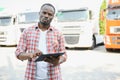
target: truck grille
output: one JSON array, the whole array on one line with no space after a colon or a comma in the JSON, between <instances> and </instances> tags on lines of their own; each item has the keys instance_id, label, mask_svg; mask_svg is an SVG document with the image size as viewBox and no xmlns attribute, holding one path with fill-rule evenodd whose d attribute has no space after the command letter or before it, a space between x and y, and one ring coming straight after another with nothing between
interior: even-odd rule
<instances>
[{"instance_id":1,"label":"truck grille","mask_svg":"<svg viewBox=\"0 0 120 80\"><path fill-rule=\"evenodd\" d=\"M0 37L0 42L5 42L6 41L6 37Z\"/></svg>"},{"instance_id":2,"label":"truck grille","mask_svg":"<svg viewBox=\"0 0 120 80\"><path fill-rule=\"evenodd\" d=\"M79 41L79 35L65 35L65 40L67 44L77 44Z\"/></svg>"},{"instance_id":3,"label":"truck grille","mask_svg":"<svg viewBox=\"0 0 120 80\"><path fill-rule=\"evenodd\" d=\"M5 33L0 31L0 35L5 35Z\"/></svg>"},{"instance_id":4,"label":"truck grille","mask_svg":"<svg viewBox=\"0 0 120 80\"><path fill-rule=\"evenodd\" d=\"M120 45L120 37L112 37L112 43L118 45Z\"/></svg>"},{"instance_id":5,"label":"truck grille","mask_svg":"<svg viewBox=\"0 0 120 80\"><path fill-rule=\"evenodd\" d=\"M112 44L119 45L120 45L120 42L112 42Z\"/></svg>"},{"instance_id":6,"label":"truck grille","mask_svg":"<svg viewBox=\"0 0 120 80\"><path fill-rule=\"evenodd\" d=\"M120 26L114 26L110 27L110 33L116 34L120 34Z\"/></svg>"},{"instance_id":7,"label":"truck grille","mask_svg":"<svg viewBox=\"0 0 120 80\"><path fill-rule=\"evenodd\" d=\"M120 40L120 37L117 37L117 40Z\"/></svg>"},{"instance_id":8,"label":"truck grille","mask_svg":"<svg viewBox=\"0 0 120 80\"><path fill-rule=\"evenodd\" d=\"M115 28L114 31L116 33L120 33L120 28Z\"/></svg>"},{"instance_id":9,"label":"truck grille","mask_svg":"<svg viewBox=\"0 0 120 80\"><path fill-rule=\"evenodd\" d=\"M118 45L120 45L120 42L117 42Z\"/></svg>"}]
</instances>

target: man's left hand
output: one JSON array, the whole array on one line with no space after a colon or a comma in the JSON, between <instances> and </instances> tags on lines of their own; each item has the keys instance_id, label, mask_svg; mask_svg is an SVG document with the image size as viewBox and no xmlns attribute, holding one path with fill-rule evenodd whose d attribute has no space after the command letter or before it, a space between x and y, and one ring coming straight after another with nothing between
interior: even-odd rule
<instances>
[{"instance_id":1,"label":"man's left hand","mask_svg":"<svg viewBox=\"0 0 120 80\"><path fill-rule=\"evenodd\" d=\"M44 60L45 62L49 62L50 63L54 65L52 66L57 66L59 63L60 56L56 58L56 57L51 56L48 58L47 56Z\"/></svg>"}]
</instances>

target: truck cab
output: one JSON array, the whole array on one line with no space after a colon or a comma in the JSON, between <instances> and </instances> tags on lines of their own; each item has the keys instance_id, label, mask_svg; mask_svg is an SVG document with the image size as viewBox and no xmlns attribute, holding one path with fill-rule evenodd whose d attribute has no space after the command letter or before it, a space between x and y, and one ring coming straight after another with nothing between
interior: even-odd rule
<instances>
[{"instance_id":1,"label":"truck cab","mask_svg":"<svg viewBox=\"0 0 120 80\"><path fill-rule=\"evenodd\" d=\"M84 8L76 9L60 10L58 10L57 18L58 26L62 32L65 38L65 46L69 48L84 48L95 49L93 48L97 45L96 44L103 42L102 37L100 37L99 32L98 20L99 19L95 18L94 12L87 7L82 7Z\"/></svg>"},{"instance_id":2,"label":"truck cab","mask_svg":"<svg viewBox=\"0 0 120 80\"><path fill-rule=\"evenodd\" d=\"M10 46L14 45L18 45L17 44L19 37L20 31L16 26L17 21L17 17L16 14L8 12L9 11L2 11L4 12L0 12L0 45Z\"/></svg>"},{"instance_id":3,"label":"truck cab","mask_svg":"<svg viewBox=\"0 0 120 80\"><path fill-rule=\"evenodd\" d=\"M38 23L39 19L39 11L36 10L26 9L18 13L17 17L18 19L18 25L16 25L20 28L21 32L22 33L24 29L34 25L37 23Z\"/></svg>"},{"instance_id":4,"label":"truck cab","mask_svg":"<svg viewBox=\"0 0 120 80\"><path fill-rule=\"evenodd\" d=\"M105 47L107 51L111 51L115 50L120 49L120 0L109 0L108 5L106 11L107 11L106 18L105 34Z\"/></svg>"}]
</instances>

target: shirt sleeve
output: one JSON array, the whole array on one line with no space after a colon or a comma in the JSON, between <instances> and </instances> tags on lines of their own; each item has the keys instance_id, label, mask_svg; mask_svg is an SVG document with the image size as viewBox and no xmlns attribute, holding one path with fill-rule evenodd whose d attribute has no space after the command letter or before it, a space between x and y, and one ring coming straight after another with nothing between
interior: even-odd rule
<instances>
[{"instance_id":1,"label":"shirt sleeve","mask_svg":"<svg viewBox=\"0 0 120 80\"><path fill-rule=\"evenodd\" d=\"M27 39L26 38L26 34L27 34L25 30L24 30L20 37L19 42L15 51L15 54L17 58L18 58L18 57L21 53L25 53L26 51L26 46L27 42L26 44Z\"/></svg>"},{"instance_id":2,"label":"shirt sleeve","mask_svg":"<svg viewBox=\"0 0 120 80\"><path fill-rule=\"evenodd\" d=\"M67 55L65 45L65 41L64 37L62 33L60 33L58 41L59 41L59 52L65 52L65 54L61 56L60 61L60 63L62 63L66 61L67 57Z\"/></svg>"}]
</instances>

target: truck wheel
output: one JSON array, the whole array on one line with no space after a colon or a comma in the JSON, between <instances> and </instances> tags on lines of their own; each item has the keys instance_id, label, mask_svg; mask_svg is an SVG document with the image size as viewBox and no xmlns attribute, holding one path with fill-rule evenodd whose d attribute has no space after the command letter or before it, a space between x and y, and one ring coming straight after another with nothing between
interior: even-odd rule
<instances>
[{"instance_id":1,"label":"truck wheel","mask_svg":"<svg viewBox=\"0 0 120 80\"><path fill-rule=\"evenodd\" d=\"M94 36L93 35L92 41L92 45L89 49L91 50L95 48L96 46L96 40Z\"/></svg>"},{"instance_id":2,"label":"truck wheel","mask_svg":"<svg viewBox=\"0 0 120 80\"><path fill-rule=\"evenodd\" d=\"M114 50L110 48L106 48L106 51L111 52Z\"/></svg>"}]
</instances>

